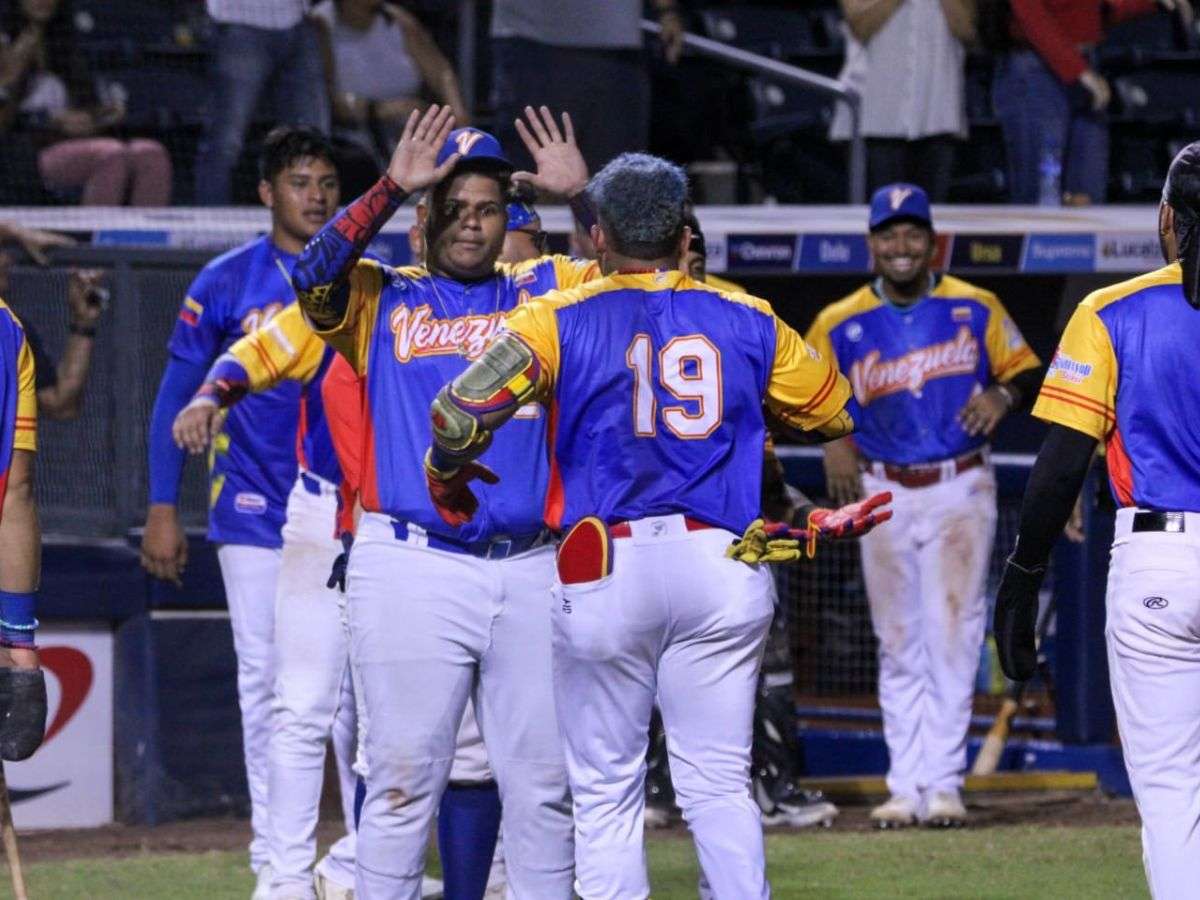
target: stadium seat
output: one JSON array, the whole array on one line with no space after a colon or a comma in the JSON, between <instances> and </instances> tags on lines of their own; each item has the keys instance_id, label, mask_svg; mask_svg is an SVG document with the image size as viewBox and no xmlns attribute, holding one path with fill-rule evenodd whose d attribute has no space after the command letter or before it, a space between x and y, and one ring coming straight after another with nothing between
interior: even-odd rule
<instances>
[{"instance_id":1,"label":"stadium seat","mask_svg":"<svg viewBox=\"0 0 1200 900\"><path fill-rule=\"evenodd\" d=\"M700 14L706 34L713 39L753 52L779 59L820 50L808 15L800 11L743 6L704 10Z\"/></svg>"},{"instance_id":2,"label":"stadium seat","mask_svg":"<svg viewBox=\"0 0 1200 900\"><path fill-rule=\"evenodd\" d=\"M1105 67L1139 65L1158 60L1174 58L1187 51L1182 30L1173 15L1164 11L1152 15L1131 19L1113 26L1098 49L1100 63Z\"/></svg>"}]
</instances>

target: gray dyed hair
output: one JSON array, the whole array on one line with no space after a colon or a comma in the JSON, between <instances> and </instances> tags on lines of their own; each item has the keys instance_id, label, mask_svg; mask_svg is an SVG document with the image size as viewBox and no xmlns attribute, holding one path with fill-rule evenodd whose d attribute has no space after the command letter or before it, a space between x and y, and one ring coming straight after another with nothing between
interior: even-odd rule
<instances>
[{"instance_id":1,"label":"gray dyed hair","mask_svg":"<svg viewBox=\"0 0 1200 900\"><path fill-rule=\"evenodd\" d=\"M686 175L680 167L658 157L641 153L624 153L608 163L589 181L588 192L600 223L617 253L635 259L652 260L670 256L677 248L684 224L684 209L688 194Z\"/></svg>"}]
</instances>

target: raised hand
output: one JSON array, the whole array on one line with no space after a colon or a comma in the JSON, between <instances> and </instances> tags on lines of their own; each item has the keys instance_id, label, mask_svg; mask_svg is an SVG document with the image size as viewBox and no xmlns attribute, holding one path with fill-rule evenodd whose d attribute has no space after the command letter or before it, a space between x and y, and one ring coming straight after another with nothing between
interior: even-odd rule
<instances>
[{"instance_id":1,"label":"raised hand","mask_svg":"<svg viewBox=\"0 0 1200 900\"><path fill-rule=\"evenodd\" d=\"M849 504L836 509L818 508L810 513L808 523L815 530L817 539L837 539L858 537L868 532L878 525L890 519L893 514L892 510L884 507L893 500L891 492L882 492L864 500Z\"/></svg>"},{"instance_id":2,"label":"raised hand","mask_svg":"<svg viewBox=\"0 0 1200 900\"><path fill-rule=\"evenodd\" d=\"M569 113L562 113L562 130L547 106L542 106L538 112L528 105L524 110L528 125L519 118L515 123L517 132L535 162L536 172L519 171L513 174L513 180L527 182L539 191L564 197L573 197L586 187L589 178L586 163L578 147Z\"/></svg>"},{"instance_id":3,"label":"raised hand","mask_svg":"<svg viewBox=\"0 0 1200 900\"><path fill-rule=\"evenodd\" d=\"M409 115L398 144L388 165L387 174L401 189L410 194L437 183L447 176L461 155L455 152L438 166L437 157L455 124L453 112L450 107L433 104L423 114L416 110Z\"/></svg>"}]
</instances>

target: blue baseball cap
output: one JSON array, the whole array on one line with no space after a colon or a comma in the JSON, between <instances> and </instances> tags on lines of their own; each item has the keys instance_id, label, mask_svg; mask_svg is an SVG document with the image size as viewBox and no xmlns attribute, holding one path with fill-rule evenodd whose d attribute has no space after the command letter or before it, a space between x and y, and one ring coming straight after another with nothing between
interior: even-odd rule
<instances>
[{"instance_id":1,"label":"blue baseball cap","mask_svg":"<svg viewBox=\"0 0 1200 900\"><path fill-rule=\"evenodd\" d=\"M905 183L896 183L879 188L873 195L870 206L869 230L874 231L898 219L906 219L916 221L932 229L933 227L929 198L925 191L916 185Z\"/></svg>"},{"instance_id":2,"label":"blue baseball cap","mask_svg":"<svg viewBox=\"0 0 1200 900\"><path fill-rule=\"evenodd\" d=\"M473 127L464 127L451 131L437 157L436 162L439 166L455 153L460 153L457 165L468 161L474 164L481 163L498 169L513 170L513 165L504 154L501 144L493 135Z\"/></svg>"},{"instance_id":3,"label":"blue baseball cap","mask_svg":"<svg viewBox=\"0 0 1200 900\"><path fill-rule=\"evenodd\" d=\"M533 222L540 222L539 215L531 203L520 201L514 201L507 204L507 231L518 231Z\"/></svg>"}]
</instances>

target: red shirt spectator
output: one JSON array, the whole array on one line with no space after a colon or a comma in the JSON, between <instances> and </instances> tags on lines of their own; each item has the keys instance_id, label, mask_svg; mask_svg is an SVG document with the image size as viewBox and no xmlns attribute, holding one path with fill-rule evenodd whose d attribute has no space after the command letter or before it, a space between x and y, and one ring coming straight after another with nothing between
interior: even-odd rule
<instances>
[{"instance_id":1,"label":"red shirt spectator","mask_svg":"<svg viewBox=\"0 0 1200 900\"><path fill-rule=\"evenodd\" d=\"M1033 47L1063 83L1074 83L1090 65L1081 50L1098 44L1103 38L1104 28L1122 21L1155 12L1157 0L1011 0L1013 34L1016 39Z\"/></svg>"}]
</instances>

